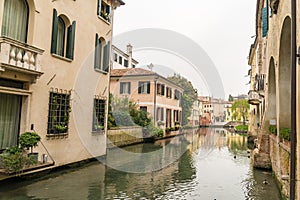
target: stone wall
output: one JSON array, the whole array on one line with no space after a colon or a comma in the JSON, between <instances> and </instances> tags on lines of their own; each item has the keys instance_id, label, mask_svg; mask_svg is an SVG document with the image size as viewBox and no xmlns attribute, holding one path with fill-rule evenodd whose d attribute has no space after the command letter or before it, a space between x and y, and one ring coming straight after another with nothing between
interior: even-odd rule
<instances>
[{"instance_id":1,"label":"stone wall","mask_svg":"<svg viewBox=\"0 0 300 200\"><path fill-rule=\"evenodd\" d=\"M133 144L142 143L143 141L143 137L142 128L140 127L122 127L122 128L114 130L108 130L107 141L107 148L111 148L115 146L122 147L120 146L125 146Z\"/></svg>"},{"instance_id":2,"label":"stone wall","mask_svg":"<svg viewBox=\"0 0 300 200\"><path fill-rule=\"evenodd\" d=\"M270 135L270 158L271 156L272 169L275 174L279 184L282 194L287 197L289 196L289 189L290 163L290 143L287 141L282 141L274 135Z\"/></svg>"}]
</instances>

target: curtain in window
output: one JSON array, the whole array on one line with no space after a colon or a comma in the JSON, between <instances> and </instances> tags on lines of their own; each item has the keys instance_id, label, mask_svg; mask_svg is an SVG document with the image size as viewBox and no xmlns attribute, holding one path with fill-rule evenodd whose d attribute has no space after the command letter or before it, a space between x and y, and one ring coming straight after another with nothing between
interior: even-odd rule
<instances>
[{"instance_id":1,"label":"curtain in window","mask_svg":"<svg viewBox=\"0 0 300 200\"><path fill-rule=\"evenodd\" d=\"M19 129L20 114L21 104L21 96L9 94L0 93L0 149L5 149L6 147L10 147L16 145L17 145L17 141Z\"/></svg>"},{"instance_id":2,"label":"curtain in window","mask_svg":"<svg viewBox=\"0 0 300 200\"><path fill-rule=\"evenodd\" d=\"M25 0L5 0L4 4L4 8L2 26L2 35L5 36L24 42L26 42L27 32L28 14L29 12L27 4Z\"/></svg>"},{"instance_id":3,"label":"curtain in window","mask_svg":"<svg viewBox=\"0 0 300 200\"><path fill-rule=\"evenodd\" d=\"M56 54L62 56L64 56L64 45L65 29L65 25L63 20L59 17L58 18L58 22L57 39Z\"/></svg>"}]
</instances>

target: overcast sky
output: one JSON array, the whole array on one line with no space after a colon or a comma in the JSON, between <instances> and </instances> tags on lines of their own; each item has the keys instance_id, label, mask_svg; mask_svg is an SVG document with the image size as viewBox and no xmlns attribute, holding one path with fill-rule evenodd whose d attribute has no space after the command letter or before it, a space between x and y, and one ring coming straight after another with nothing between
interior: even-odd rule
<instances>
[{"instance_id":1,"label":"overcast sky","mask_svg":"<svg viewBox=\"0 0 300 200\"><path fill-rule=\"evenodd\" d=\"M192 0L186 1L180 0L125 0L126 4L115 11L114 26L114 36L132 30L144 28L159 28L171 30L182 34L191 39L201 46L214 63L221 77L225 91L225 99L230 94L235 96L239 94L247 94L250 85L246 85L249 81L249 77L244 77L250 68L247 63L247 59L250 47L254 40L251 36L255 35L255 15L256 1L252 0ZM150 56L140 55L142 53L134 52L134 57L143 65L149 64L149 60L145 59ZM198 88L200 95L206 95L205 87L201 87L195 86ZM166 64L161 61L153 59L155 64ZM118 47L124 50L126 47ZM154 56L158 52L153 52Z\"/></svg>"}]
</instances>

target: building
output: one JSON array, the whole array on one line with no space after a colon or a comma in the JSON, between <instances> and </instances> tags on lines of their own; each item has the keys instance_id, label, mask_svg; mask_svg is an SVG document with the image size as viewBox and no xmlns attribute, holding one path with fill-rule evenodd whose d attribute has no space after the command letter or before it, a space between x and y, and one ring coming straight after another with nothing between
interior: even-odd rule
<instances>
[{"instance_id":1,"label":"building","mask_svg":"<svg viewBox=\"0 0 300 200\"><path fill-rule=\"evenodd\" d=\"M35 150L42 154L49 154L56 166L67 164L106 154L106 124L108 101L108 94L111 44L112 36L114 10L125 3L121 0L60 1L16 0L5 0L0 2L0 22L1 32L0 43L1 47L0 58L0 150L19 144L17 139L22 132L35 130L41 137L43 145L39 145Z\"/></svg>"},{"instance_id":2,"label":"building","mask_svg":"<svg viewBox=\"0 0 300 200\"><path fill-rule=\"evenodd\" d=\"M121 69L130 68L134 68L138 65L138 61L134 60L132 56L132 47L129 43L126 47L126 53L121 50L115 46L113 45L112 44L113 56L113 69Z\"/></svg>"},{"instance_id":3,"label":"building","mask_svg":"<svg viewBox=\"0 0 300 200\"><path fill-rule=\"evenodd\" d=\"M199 122L201 114L200 115L200 110L202 106L200 101L198 98L195 102L194 100L193 106L192 104L191 114L189 118L188 117L189 123L189 125L194 126L199 126Z\"/></svg>"},{"instance_id":4,"label":"building","mask_svg":"<svg viewBox=\"0 0 300 200\"><path fill-rule=\"evenodd\" d=\"M110 92L115 96L120 98L127 97L137 103L139 108L149 113L156 125L160 122L159 124L163 124L164 127L174 127L177 122L181 123L182 119L182 115L181 98L183 91L183 89L177 85L166 78L152 71L147 70L140 68L129 68L125 69L114 69L111 71Z\"/></svg>"},{"instance_id":5,"label":"building","mask_svg":"<svg viewBox=\"0 0 300 200\"><path fill-rule=\"evenodd\" d=\"M300 106L299 95L300 88L295 86L299 81L299 63L296 57L296 50L300 45L300 39L299 34L295 35L293 31L293 27L299 27L300 14L299 9L300 1L284 1L275 0L271 1L257 1L256 22L256 35L254 43L250 46L249 60L249 64L251 68L251 81L249 93L249 103L252 104L251 109L251 114L249 131L253 134L257 134L258 140L258 148L254 157L254 166L262 168L272 168L275 175L281 186L282 193L290 199L300 199L300 186L299 182L300 172L299 158L300 154L300 143L295 141L299 140L300 123L299 122L300 117L299 106ZM295 21L293 18L292 7L291 3L297 3ZM294 100L296 107L292 104L292 100ZM296 136L296 140L290 136ZM275 130L273 133L269 130ZM295 79L291 78L295 75ZM295 126L297 130L293 130ZM288 134L284 133L288 130Z\"/></svg>"}]
</instances>

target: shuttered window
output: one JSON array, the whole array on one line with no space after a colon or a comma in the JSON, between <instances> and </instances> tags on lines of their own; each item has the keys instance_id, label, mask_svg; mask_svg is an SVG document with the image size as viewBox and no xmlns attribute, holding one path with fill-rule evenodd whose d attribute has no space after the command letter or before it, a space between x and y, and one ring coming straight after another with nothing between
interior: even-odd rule
<instances>
[{"instance_id":1,"label":"shuttered window","mask_svg":"<svg viewBox=\"0 0 300 200\"><path fill-rule=\"evenodd\" d=\"M262 9L262 37L266 37L268 32L268 6Z\"/></svg>"},{"instance_id":2,"label":"shuttered window","mask_svg":"<svg viewBox=\"0 0 300 200\"><path fill-rule=\"evenodd\" d=\"M76 21L73 21L72 24L67 27L65 22L62 17L58 16L56 9L54 9L53 12L52 30L51 49L51 53L54 54L62 56L73 60L74 58L74 51L75 37Z\"/></svg>"},{"instance_id":3,"label":"shuttered window","mask_svg":"<svg viewBox=\"0 0 300 200\"><path fill-rule=\"evenodd\" d=\"M147 82L139 82L138 85L138 93L141 94L150 94L150 81L145 81Z\"/></svg>"}]
</instances>

